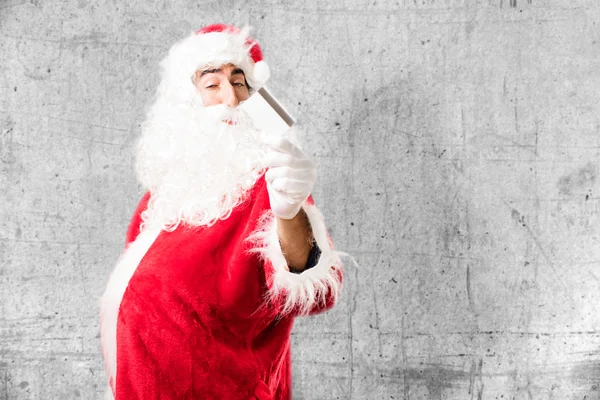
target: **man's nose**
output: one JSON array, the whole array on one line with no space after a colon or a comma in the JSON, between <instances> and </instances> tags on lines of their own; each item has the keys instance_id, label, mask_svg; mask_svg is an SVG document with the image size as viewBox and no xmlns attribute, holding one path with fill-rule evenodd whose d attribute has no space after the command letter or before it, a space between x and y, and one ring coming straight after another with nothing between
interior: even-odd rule
<instances>
[{"instance_id":1,"label":"man's nose","mask_svg":"<svg viewBox=\"0 0 600 400\"><path fill-rule=\"evenodd\" d=\"M239 103L235 89L229 82L228 82L223 85L222 86L222 103L227 105L231 107L236 107Z\"/></svg>"}]
</instances>

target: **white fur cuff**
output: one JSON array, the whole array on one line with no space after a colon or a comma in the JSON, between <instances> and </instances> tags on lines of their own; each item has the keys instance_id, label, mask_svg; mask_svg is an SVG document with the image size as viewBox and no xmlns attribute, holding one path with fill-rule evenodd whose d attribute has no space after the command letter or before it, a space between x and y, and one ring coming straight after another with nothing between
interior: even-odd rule
<instances>
[{"instance_id":1,"label":"white fur cuff","mask_svg":"<svg viewBox=\"0 0 600 400\"><path fill-rule=\"evenodd\" d=\"M341 253L334 250L326 230L323 217L316 206L306 203L302 207L308 217L312 230L314 238L321 251L320 258L314 267L306 270L299 274L290 272L285 257L282 252L277 231L277 220L270 211L265 215L267 219L263 229L252 237L258 240L258 248L253 250L260 252L265 260L269 261L273 268L272 276L267 275L270 299L282 307L281 313L285 315L292 313L300 315L306 315L325 310L328 304L332 305L336 302L342 288L342 264L339 257Z\"/></svg>"}]
</instances>

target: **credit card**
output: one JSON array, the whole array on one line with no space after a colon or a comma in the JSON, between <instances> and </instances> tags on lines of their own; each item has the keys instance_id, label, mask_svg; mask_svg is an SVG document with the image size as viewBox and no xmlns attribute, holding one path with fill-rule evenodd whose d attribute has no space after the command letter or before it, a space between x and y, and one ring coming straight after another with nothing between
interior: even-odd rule
<instances>
[{"instance_id":1,"label":"credit card","mask_svg":"<svg viewBox=\"0 0 600 400\"><path fill-rule=\"evenodd\" d=\"M247 112L253 120L257 129L259 129L268 135L274 135L281 136L293 126L295 122L291 115L287 112L283 106L272 94L267 88L263 87L238 106Z\"/></svg>"}]
</instances>

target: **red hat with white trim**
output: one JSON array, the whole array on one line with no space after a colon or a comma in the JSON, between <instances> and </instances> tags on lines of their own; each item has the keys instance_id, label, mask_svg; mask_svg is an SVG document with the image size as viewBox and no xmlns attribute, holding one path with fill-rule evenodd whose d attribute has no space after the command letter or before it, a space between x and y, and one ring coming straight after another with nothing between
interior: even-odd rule
<instances>
[{"instance_id":1,"label":"red hat with white trim","mask_svg":"<svg viewBox=\"0 0 600 400\"><path fill-rule=\"evenodd\" d=\"M247 75L250 75L250 80L252 80L261 87L262 87L270 75L270 70L263 58L262 50L257 41L251 38L237 28L233 26L222 24L213 24L202 28L195 33L198 35L218 32L220 33L241 35L245 37L245 52L246 50L253 63L252 71L248 71Z\"/></svg>"},{"instance_id":2,"label":"red hat with white trim","mask_svg":"<svg viewBox=\"0 0 600 400\"><path fill-rule=\"evenodd\" d=\"M161 63L164 89L178 96L191 93L190 81L197 70L212 67L218 67L230 63L242 69L250 87L255 91L263 87L270 75L270 69L263 59L263 54L258 42L248 36L249 28L239 29L233 26L222 24L212 24L198 30L174 45L170 50L168 55Z\"/></svg>"}]
</instances>

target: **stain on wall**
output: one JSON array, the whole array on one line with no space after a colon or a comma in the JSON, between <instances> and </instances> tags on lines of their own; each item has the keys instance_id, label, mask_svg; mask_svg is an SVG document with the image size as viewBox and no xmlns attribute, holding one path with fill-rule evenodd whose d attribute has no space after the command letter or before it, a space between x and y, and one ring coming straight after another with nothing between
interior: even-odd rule
<instances>
[{"instance_id":1,"label":"stain on wall","mask_svg":"<svg viewBox=\"0 0 600 400\"><path fill-rule=\"evenodd\" d=\"M591 163L587 163L585 166L581 167L575 172L562 176L558 181L557 185L560 193L567 196L571 195L575 192L591 192L596 181L597 173L597 168L595 164Z\"/></svg>"}]
</instances>

